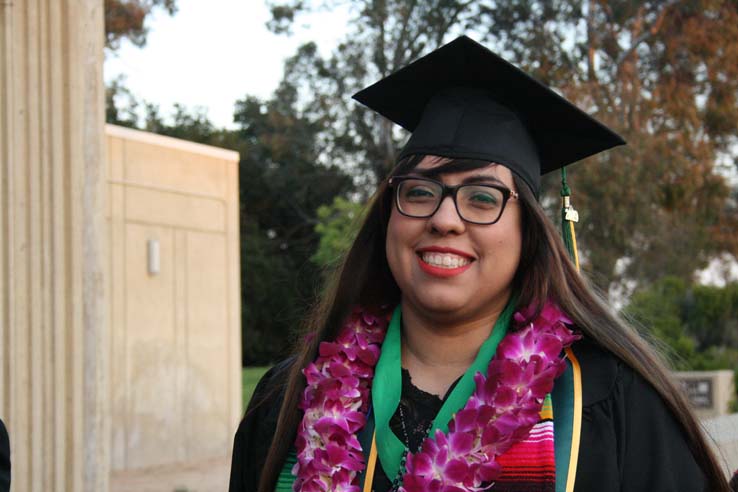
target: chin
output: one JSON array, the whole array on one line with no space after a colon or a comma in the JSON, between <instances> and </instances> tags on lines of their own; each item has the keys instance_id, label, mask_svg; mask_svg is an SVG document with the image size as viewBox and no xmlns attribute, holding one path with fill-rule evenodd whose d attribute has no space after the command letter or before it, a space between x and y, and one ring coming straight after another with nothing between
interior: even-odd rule
<instances>
[{"instance_id":1,"label":"chin","mask_svg":"<svg viewBox=\"0 0 738 492\"><path fill-rule=\"evenodd\" d=\"M440 286L428 286L421 291L416 291L405 299L411 302L419 313L429 317L437 317L443 319L473 319L479 317L486 316L490 309L495 310L500 308L499 304L509 298L510 291L505 289L482 292L477 291L469 292L464 289L454 288L437 288Z\"/></svg>"},{"instance_id":2,"label":"chin","mask_svg":"<svg viewBox=\"0 0 738 492\"><path fill-rule=\"evenodd\" d=\"M413 299L417 309L427 314L446 315L466 312L473 309L467 299L459 298L459 296L447 295L429 295L425 294Z\"/></svg>"}]
</instances>

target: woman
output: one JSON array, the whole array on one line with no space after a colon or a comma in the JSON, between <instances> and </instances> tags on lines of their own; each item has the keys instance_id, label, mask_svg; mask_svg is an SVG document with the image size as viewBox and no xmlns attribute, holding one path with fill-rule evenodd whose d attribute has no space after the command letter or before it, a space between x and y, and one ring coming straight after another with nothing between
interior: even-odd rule
<instances>
[{"instance_id":1,"label":"woman","mask_svg":"<svg viewBox=\"0 0 738 492\"><path fill-rule=\"evenodd\" d=\"M654 354L636 334L617 319L577 273L558 235L537 201L541 174L624 142L619 137L548 89L471 40L463 36L358 94L355 98L413 132L389 178L381 184L357 237L335 279L308 324L311 333L292 358L270 370L260 382L235 439L230 491L315 490L389 491L464 490L636 491L727 491L727 484L685 401Z\"/></svg>"}]
</instances>

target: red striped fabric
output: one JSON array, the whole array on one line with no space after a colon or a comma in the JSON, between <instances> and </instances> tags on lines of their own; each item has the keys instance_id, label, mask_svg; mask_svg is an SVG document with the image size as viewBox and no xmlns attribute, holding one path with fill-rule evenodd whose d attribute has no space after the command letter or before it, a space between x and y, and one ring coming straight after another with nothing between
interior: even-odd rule
<instances>
[{"instance_id":1,"label":"red striped fabric","mask_svg":"<svg viewBox=\"0 0 738 492\"><path fill-rule=\"evenodd\" d=\"M535 425L526 439L514 445L505 453L499 457L498 461L502 467L502 474L490 490L502 492L555 492L555 460L553 422L548 418Z\"/></svg>"}]
</instances>

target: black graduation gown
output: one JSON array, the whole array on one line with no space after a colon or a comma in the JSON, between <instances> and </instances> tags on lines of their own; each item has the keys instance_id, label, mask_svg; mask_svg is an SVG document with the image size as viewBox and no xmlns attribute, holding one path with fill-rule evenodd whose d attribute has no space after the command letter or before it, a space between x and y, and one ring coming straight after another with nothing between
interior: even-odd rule
<instances>
[{"instance_id":1,"label":"black graduation gown","mask_svg":"<svg viewBox=\"0 0 738 492\"><path fill-rule=\"evenodd\" d=\"M706 490L706 480L686 444L682 431L653 388L624 363L587 341L579 341L572 348L582 368L583 401L581 439L574 492L702 492ZM250 492L256 490L260 473L274 433L281 397L279 392L288 372L290 361L285 361L268 371L257 386L251 402L257 402L271 393L263 404L252 410L251 405L239 427L235 436L229 492Z\"/></svg>"},{"instance_id":2,"label":"black graduation gown","mask_svg":"<svg viewBox=\"0 0 738 492\"><path fill-rule=\"evenodd\" d=\"M10 489L11 470L9 437L5 426L2 420L0 420L0 492L8 492Z\"/></svg>"}]
</instances>

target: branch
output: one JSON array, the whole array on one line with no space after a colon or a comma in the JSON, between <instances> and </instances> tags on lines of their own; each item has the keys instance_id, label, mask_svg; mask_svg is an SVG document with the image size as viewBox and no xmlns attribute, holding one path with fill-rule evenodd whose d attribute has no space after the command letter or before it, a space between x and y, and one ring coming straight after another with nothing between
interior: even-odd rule
<instances>
[{"instance_id":1,"label":"branch","mask_svg":"<svg viewBox=\"0 0 738 492\"><path fill-rule=\"evenodd\" d=\"M461 14L460 13L475 2L472 0L468 0L470 1L460 3L456 10L452 14L447 17L448 20L442 28L437 34L434 49L440 46L446 33L451 26L456 23L457 17Z\"/></svg>"},{"instance_id":2,"label":"branch","mask_svg":"<svg viewBox=\"0 0 738 492\"><path fill-rule=\"evenodd\" d=\"M377 46L377 61L379 72L383 77L387 75L387 63L385 55L385 23L387 19L387 6L385 2L382 9L374 9L375 11L380 10L377 14L376 20L378 25L376 26L379 30Z\"/></svg>"},{"instance_id":3,"label":"branch","mask_svg":"<svg viewBox=\"0 0 738 492\"><path fill-rule=\"evenodd\" d=\"M411 42L408 46L408 56L404 63L408 63L411 61L415 60L419 57L423 50L419 46L417 42L422 32L418 31L413 38Z\"/></svg>"},{"instance_id":4,"label":"branch","mask_svg":"<svg viewBox=\"0 0 738 492\"><path fill-rule=\"evenodd\" d=\"M436 33L434 41L435 45L430 47L434 49L438 48L441 44L445 35L450 27L455 23L458 16L469 6L475 3L474 0L469 0L460 4L455 10L455 11L447 16L448 22L444 23ZM417 59L424 49L418 47L417 41L420 36L425 33L419 30L415 34L412 41L408 46L409 54L407 62Z\"/></svg>"},{"instance_id":5,"label":"branch","mask_svg":"<svg viewBox=\"0 0 738 492\"><path fill-rule=\"evenodd\" d=\"M594 65L596 49L594 40L593 11L592 3L590 1L587 16L587 40L588 44L587 51L588 52L587 59L587 74L589 81L596 81L597 77Z\"/></svg>"},{"instance_id":6,"label":"branch","mask_svg":"<svg viewBox=\"0 0 738 492\"><path fill-rule=\"evenodd\" d=\"M373 130L376 127L368 125L364 119L362 114L356 111L355 110L353 120L357 133L362 139L365 150L379 154L381 153L379 146L375 140L375 136ZM377 116L377 118L382 118L381 116Z\"/></svg>"},{"instance_id":7,"label":"branch","mask_svg":"<svg viewBox=\"0 0 738 492\"><path fill-rule=\"evenodd\" d=\"M309 215L291 199L287 199L287 202L290 206L297 214L303 222L303 225L315 225L319 222L317 219Z\"/></svg>"},{"instance_id":8,"label":"branch","mask_svg":"<svg viewBox=\"0 0 738 492\"><path fill-rule=\"evenodd\" d=\"M619 71L622 64L637 48L642 43L656 35L662 26L664 20L668 9L677 4L679 0L668 0L665 4L651 28L645 31L632 43L630 47L621 54L616 61L614 66L617 73Z\"/></svg>"},{"instance_id":9,"label":"branch","mask_svg":"<svg viewBox=\"0 0 738 492\"><path fill-rule=\"evenodd\" d=\"M400 59L401 55L404 51L404 45L407 37L409 21L417 5L417 0L412 0L407 11L407 14L403 20L400 35L396 44L392 62L392 70L396 70L401 61Z\"/></svg>"},{"instance_id":10,"label":"branch","mask_svg":"<svg viewBox=\"0 0 738 492\"><path fill-rule=\"evenodd\" d=\"M606 105L602 103L603 99L608 107L613 107L612 99L609 93L600 82L595 67L595 57L597 49L597 44L594 25L594 9L590 1L587 18L587 82L593 85L595 90L590 91L597 106L601 109ZM605 8L609 10L609 5ZM611 14L607 13L608 17Z\"/></svg>"}]
</instances>

